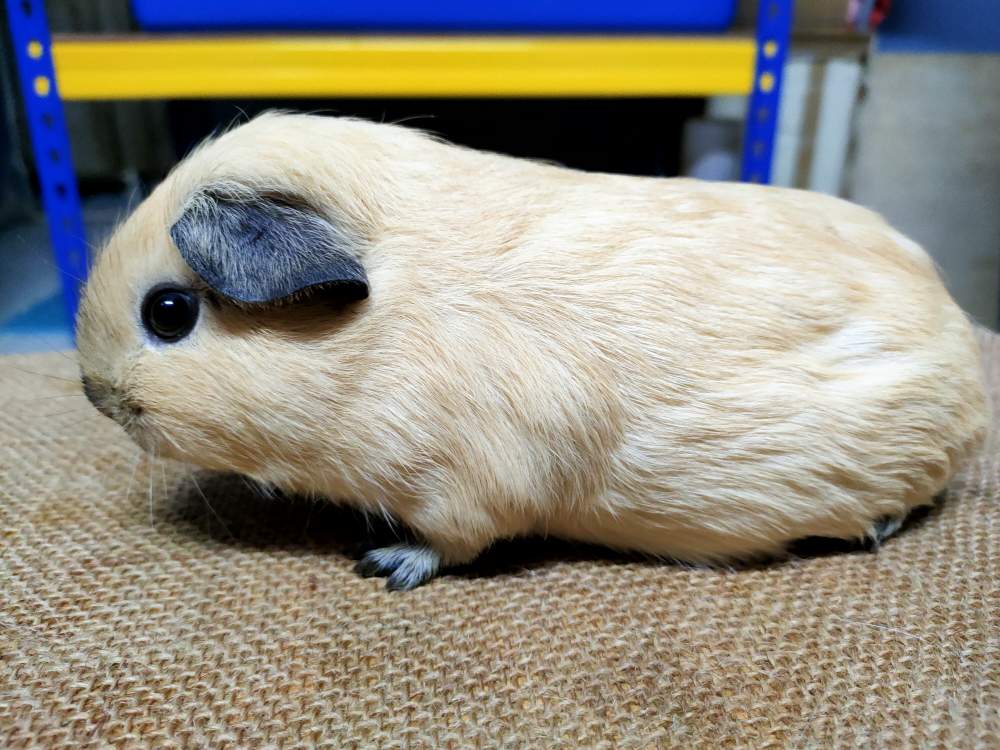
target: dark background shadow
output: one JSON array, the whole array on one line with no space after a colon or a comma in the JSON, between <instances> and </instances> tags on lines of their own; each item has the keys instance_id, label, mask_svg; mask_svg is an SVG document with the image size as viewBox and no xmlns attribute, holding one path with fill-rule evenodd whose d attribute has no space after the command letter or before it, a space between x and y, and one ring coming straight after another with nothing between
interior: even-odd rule
<instances>
[{"instance_id":1,"label":"dark background shadow","mask_svg":"<svg viewBox=\"0 0 1000 750\"><path fill-rule=\"evenodd\" d=\"M350 507L267 492L239 475L198 472L194 480L188 479L166 500L163 518L185 534L239 547L262 549L302 550L343 555L356 561L369 549L415 538L406 528L377 516L368 516ZM447 574L474 578L510 575L563 562L586 562L613 565L627 563L653 565L690 565L553 538L529 537L497 542L471 564L449 570ZM871 554L880 546L870 541L861 543L811 536L793 543L783 557L725 564L727 571L744 571L783 565L791 561L845 554ZM918 509L910 515L897 534L904 534L923 525L940 513L940 496L934 505Z\"/></svg>"},{"instance_id":2,"label":"dark background shadow","mask_svg":"<svg viewBox=\"0 0 1000 750\"><path fill-rule=\"evenodd\" d=\"M457 144L516 156L553 161L578 169L638 175L675 175L681 173L681 137L685 121L704 113L703 99L610 97L602 98L462 98L442 99L368 98L328 100L241 100L205 101L175 100L168 104L168 117L176 154L186 154L210 133L244 121L269 108L357 117L378 122L400 123L409 127L430 131Z\"/></svg>"}]
</instances>

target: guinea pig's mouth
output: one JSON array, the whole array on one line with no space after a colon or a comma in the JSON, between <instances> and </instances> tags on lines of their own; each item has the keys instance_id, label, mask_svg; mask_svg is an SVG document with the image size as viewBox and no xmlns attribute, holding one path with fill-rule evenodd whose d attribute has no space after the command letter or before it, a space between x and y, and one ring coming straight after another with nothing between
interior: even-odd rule
<instances>
[{"instance_id":1,"label":"guinea pig's mouth","mask_svg":"<svg viewBox=\"0 0 1000 750\"><path fill-rule=\"evenodd\" d=\"M149 450L152 442L147 430L143 429L141 421L144 411L142 405L122 396L118 390L102 379L83 376L82 381L84 394L92 404L100 413L116 422L142 447Z\"/></svg>"}]
</instances>

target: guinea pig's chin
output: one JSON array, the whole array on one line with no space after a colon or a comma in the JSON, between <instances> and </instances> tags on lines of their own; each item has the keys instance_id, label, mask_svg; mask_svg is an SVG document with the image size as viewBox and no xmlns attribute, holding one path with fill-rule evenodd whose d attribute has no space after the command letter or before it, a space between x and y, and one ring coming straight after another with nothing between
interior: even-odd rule
<instances>
[{"instance_id":1,"label":"guinea pig's chin","mask_svg":"<svg viewBox=\"0 0 1000 750\"><path fill-rule=\"evenodd\" d=\"M158 428L143 416L120 423L123 429L134 442L146 452L156 457L171 458L180 458L171 442L165 439Z\"/></svg>"},{"instance_id":2,"label":"guinea pig's chin","mask_svg":"<svg viewBox=\"0 0 1000 750\"><path fill-rule=\"evenodd\" d=\"M168 452L164 450L165 442L152 430L133 421L130 423L122 426L124 430L135 443L146 452L156 456L165 456Z\"/></svg>"},{"instance_id":3,"label":"guinea pig's chin","mask_svg":"<svg viewBox=\"0 0 1000 750\"><path fill-rule=\"evenodd\" d=\"M159 427L152 421L141 418L132 421L123 428L132 440L147 453L157 458L164 458L207 468L214 468L207 465L203 455L186 451L179 448L175 440L167 438Z\"/></svg>"}]
</instances>

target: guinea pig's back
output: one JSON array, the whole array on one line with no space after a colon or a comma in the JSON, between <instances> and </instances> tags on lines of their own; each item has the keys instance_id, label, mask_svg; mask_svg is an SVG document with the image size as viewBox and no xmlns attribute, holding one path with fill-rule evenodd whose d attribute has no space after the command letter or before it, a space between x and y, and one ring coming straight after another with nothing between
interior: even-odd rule
<instances>
[{"instance_id":1,"label":"guinea pig's back","mask_svg":"<svg viewBox=\"0 0 1000 750\"><path fill-rule=\"evenodd\" d=\"M529 267L532 278L557 279L549 293L539 295L532 322L551 325L551 341L567 340L567 355L591 377L611 378L592 392L614 395L619 417L616 446L604 482L590 512L557 514L548 525L572 536L688 559L714 559L776 550L792 539L813 535L865 537L880 518L902 516L910 507L930 501L984 434L986 416L977 345L967 319L947 294L927 254L872 212L837 199L802 192L678 180L652 181L610 177L586 186L543 219L507 263ZM518 298L531 309L530 293Z\"/></svg>"}]
</instances>

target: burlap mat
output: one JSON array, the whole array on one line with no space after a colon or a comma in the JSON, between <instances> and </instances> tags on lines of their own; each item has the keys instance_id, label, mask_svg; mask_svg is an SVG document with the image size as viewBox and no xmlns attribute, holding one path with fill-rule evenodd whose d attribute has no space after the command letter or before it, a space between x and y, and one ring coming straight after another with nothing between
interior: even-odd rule
<instances>
[{"instance_id":1,"label":"burlap mat","mask_svg":"<svg viewBox=\"0 0 1000 750\"><path fill-rule=\"evenodd\" d=\"M411 593L386 593L380 580L357 578L350 555L363 530L354 518L329 508L261 498L237 478L220 479L145 460L120 431L77 396L72 359L54 354L0 360L0 743L4 747L458 748L475 747L643 748L650 747L1000 747L1000 527L997 437L956 482L944 503L878 550L815 554L756 568L712 570L655 564L552 543L504 545L471 571L447 576ZM984 342L993 393L1000 393L1000 339Z\"/></svg>"}]
</instances>

